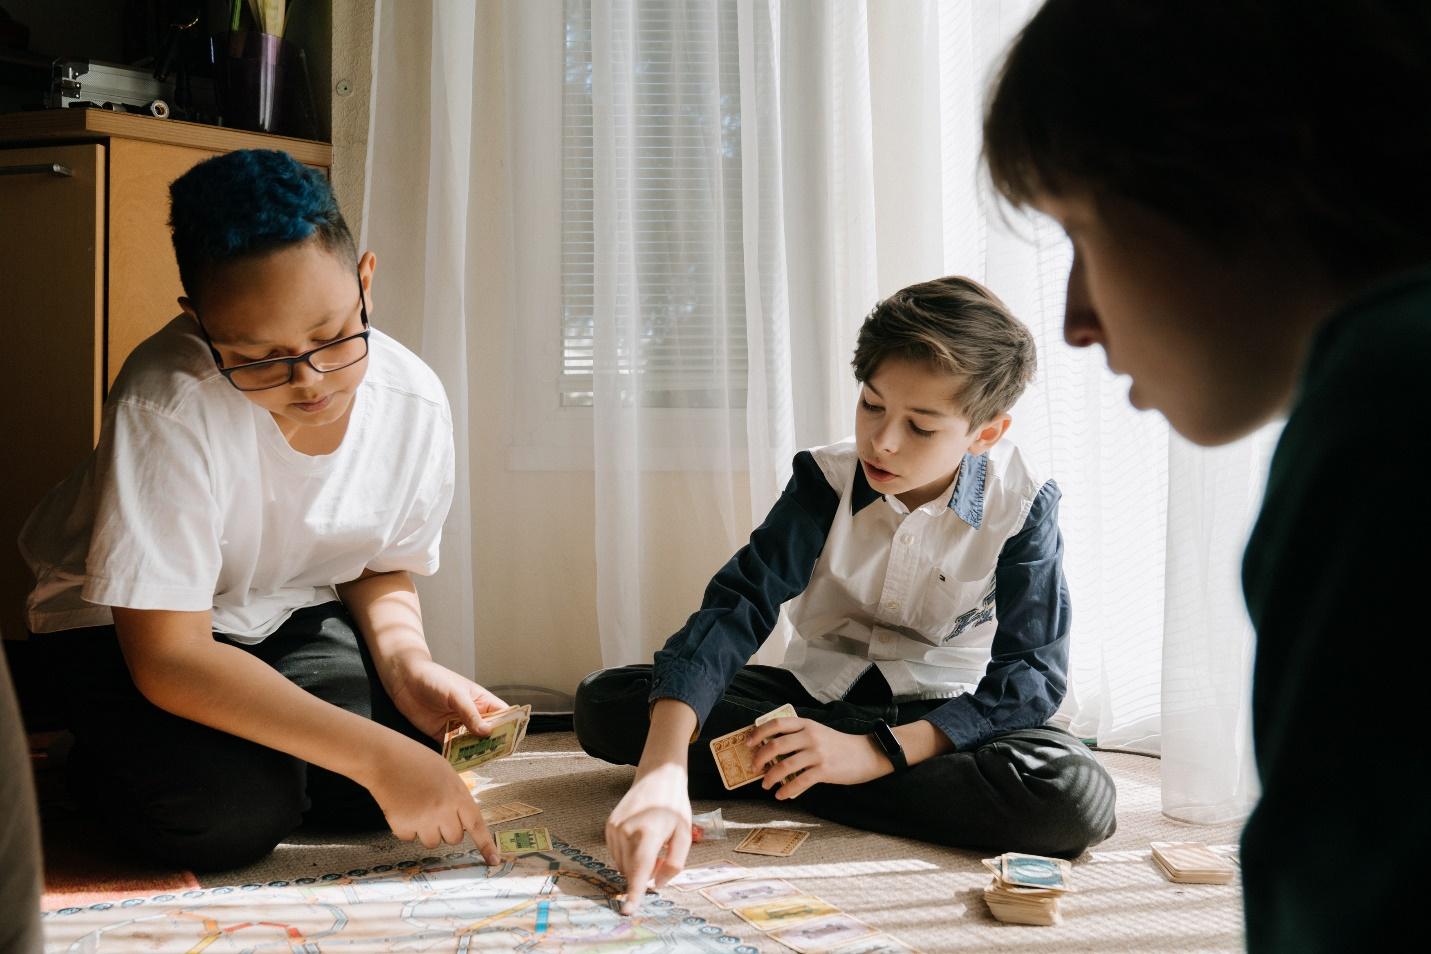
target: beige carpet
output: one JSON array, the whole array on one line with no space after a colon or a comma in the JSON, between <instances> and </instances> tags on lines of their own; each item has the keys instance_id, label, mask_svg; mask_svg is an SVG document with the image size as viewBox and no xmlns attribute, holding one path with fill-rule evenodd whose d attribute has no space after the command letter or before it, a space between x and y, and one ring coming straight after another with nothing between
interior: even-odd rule
<instances>
[{"instance_id":1,"label":"beige carpet","mask_svg":"<svg viewBox=\"0 0 1431 954\"><path fill-rule=\"evenodd\" d=\"M724 803L724 814L737 839L743 829L765 824L808 827L812 834L795 856L785 859L731 854L732 840L693 845L691 864L728 857L761 873L776 873L925 953L995 948L1025 951L1237 951L1243 949L1239 886L1173 885L1162 878L1149 857L1148 843L1155 840L1197 840L1228 851L1236 846L1237 826L1195 827L1173 823L1159 813L1158 760L1130 754L1098 753L1118 784L1118 833L1074 862L1075 893L1062 900L1064 923L1050 927L1004 925L991 919L980 893L989 880L977 854L866 833L823 821L782 805L744 801ZM495 764L482 797L491 804L517 799L545 809L542 815L504 826L538 825L599 857L604 857L602 831L607 813L624 791L634 770L601 762L582 754L570 732L529 736L521 754ZM381 835L320 839L300 834L259 865L201 877L204 886L285 880L440 854ZM664 891L666 895L765 952L785 950L694 892ZM696 802L697 811L719 806L719 802Z\"/></svg>"}]
</instances>

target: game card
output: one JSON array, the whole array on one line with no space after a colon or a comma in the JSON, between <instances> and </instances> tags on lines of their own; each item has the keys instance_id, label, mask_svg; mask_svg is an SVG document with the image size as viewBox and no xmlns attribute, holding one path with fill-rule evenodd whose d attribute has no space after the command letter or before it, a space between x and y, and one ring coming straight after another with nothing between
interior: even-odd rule
<instances>
[{"instance_id":1,"label":"game card","mask_svg":"<svg viewBox=\"0 0 1431 954\"><path fill-rule=\"evenodd\" d=\"M523 854L538 851L548 851L553 850L548 828L536 828L504 830L496 833L495 838L500 853L507 854Z\"/></svg>"},{"instance_id":2,"label":"game card","mask_svg":"<svg viewBox=\"0 0 1431 954\"><path fill-rule=\"evenodd\" d=\"M753 724L757 727L775 719L782 718L797 718L797 713L793 705L787 703L756 718Z\"/></svg>"},{"instance_id":3,"label":"game card","mask_svg":"<svg viewBox=\"0 0 1431 954\"><path fill-rule=\"evenodd\" d=\"M801 896L804 892L788 882L778 879L755 879L737 881L713 886L701 890L701 894L721 908L732 909Z\"/></svg>"},{"instance_id":4,"label":"game card","mask_svg":"<svg viewBox=\"0 0 1431 954\"><path fill-rule=\"evenodd\" d=\"M823 954L849 943L876 935L877 931L868 925L846 914L836 914L814 918L794 926L781 929L770 933L772 938L802 954Z\"/></svg>"},{"instance_id":5,"label":"game card","mask_svg":"<svg viewBox=\"0 0 1431 954\"><path fill-rule=\"evenodd\" d=\"M687 868L670 880L666 886L680 890L687 891L748 877L749 871L741 866L725 860L721 860L705 864Z\"/></svg>"},{"instance_id":6,"label":"game card","mask_svg":"<svg viewBox=\"0 0 1431 954\"><path fill-rule=\"evenodd\" d=\"M1060 859L1011 852L1001 856L1002 870L999 877L1010 885L1057 890L1069 890L1071 886L1069 877L1071 869L1067 861Z\"/></svg>"},{"instance_id":7,"label":"game card","mask_svg":"<svg viewBox=\"0 0 1431 954\"><path fill-rule=\"evenodd\" d=\"M762 777L763 773L755 769L754 752L747 743L755 728L770 719L796 716L793 706L786 704L759 717L753 725L744 727L712 740L710 746L717 770L726 789L732 790L755 781Z\"/></svg>"},{"instance_id":8,"label":"game card","mask_svg":"<svg viewBox=\"0 0 1431 954\"><path fill-rule=\"evenodd\" d=\"M840 954L919 954L916 951L897 939L885 934L877 934L867 939L854 942L840 949Z\"/></svg>"},{"instance_id":9,"label":"game card","mask_svg":"<svg viewBox=\"0 0 1431 954\"><path fill-rule=\"evenodd\" d=\"M770 856L785 857L792 856L809 835L808 831L784 828L760 827L751 832L734 850L738 852Z\"/></svg>"},{"instance_id":10,"label":"game card","mask_svg":"<svg viewBox=\"0 0 1431 954\"><path fill-rule=\"evenodd\" d=\"M737 915L761 931L768 932L815 918L840 913L836 908L813 896L801 896L733 910Z\"/></svg>"}]
</instances>

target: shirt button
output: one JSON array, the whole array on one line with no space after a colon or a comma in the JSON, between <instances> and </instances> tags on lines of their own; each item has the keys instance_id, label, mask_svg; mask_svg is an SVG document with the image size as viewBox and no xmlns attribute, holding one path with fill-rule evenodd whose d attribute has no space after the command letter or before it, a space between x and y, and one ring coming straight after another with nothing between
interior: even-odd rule
<instances>
[{"instance_id":1,"label":"shirt button","mask_svg":"<svg viewBox=\"0 0 1431 954\"><path fill-rule=\"evenodd\" d=\"M897 600L890 600L885 603L887 609L894 610L898 609L900 604Z\"/></svg>"},{"instance_id":2,"label":"shirt button","mask_svg":"<svg viewBox=\"0 0 1431 954\"><path fill-rule=\"evenodd\" d=\"M901 538L901 543L907 545L913 542L913 535L906 533Z\"/></svg>"}]
</instances>

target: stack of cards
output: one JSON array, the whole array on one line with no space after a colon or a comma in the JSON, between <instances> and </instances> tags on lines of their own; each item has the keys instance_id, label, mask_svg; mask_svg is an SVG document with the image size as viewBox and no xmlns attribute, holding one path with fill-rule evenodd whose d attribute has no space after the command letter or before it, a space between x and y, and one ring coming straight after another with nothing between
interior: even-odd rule
<instances>
[{"instance_id":1,"label":"stack of cards","mask_svg":"<svg viewBox=\"0 0 1431 954\"><path fill-rule=\"evenodd\" d=\"M1228 860L1212 852L1205 844L1190 842L1169 843L1165 842L1155 842L1151 844L1153 860L1171 882L1193 884L1228 884L1235 878L1235 868Z\"/></svg>"},{"instance_id":2,"label":"stack of cards","mask_svg":"<svg viewBox=\"0 0 1431 954\"><path fill-rule=\"evenodd\" d=\"M994 873L994 879L984 892L986 902L995 918L1003 922L1034 925L1051 925L1060 923L1059 900L1063 894L1071 890L1071 867L1068 862L1060 859L1011 852L982 862Z\"/></svg>"},{"instance_id":3,"label":"stack of cards","mask_svg":"<svg viewBox=\"0 0 1431 954\"><path fill-rule=\"evenodd\" d=\"M754 752L747 743L755 728L773 719L785 717L793 718L797 715L792 705L786 704L757 718L752 726L747 726L712 740L710 746L717 769L727 790L735 789L760 779L764 774L756 770L753 760Z\"/></svg>"},{"instance_id":4,"label":"stack of cards","mask_svg":"<svg viewBox=\"0 0 1431 954\"><path fill-rule=\"evenodd\" d=\"M749 871L731 862L723 860L687 869L673 879L668 886L682 890L699 890L704 897L721 908L732 912L776 941L802 954L822 954L838 949L839 954L914 954L907 946L811 895L792 883L778 878L749 878Z\"/></svg>"},{"instance_id":5,"label":"stack of cards","mask_svg":"<svg viewBox=\"0 0 1431 954\"><path fill-rule=\"evenodd\" d=\"M445 728L442 753L456 771L461 772L514 753L525 736L530 717L531 705L521 705L486 714L482 717L492 729L486 737L476 736L459 720L450 720Z\"/></svg>"}]
</instances>

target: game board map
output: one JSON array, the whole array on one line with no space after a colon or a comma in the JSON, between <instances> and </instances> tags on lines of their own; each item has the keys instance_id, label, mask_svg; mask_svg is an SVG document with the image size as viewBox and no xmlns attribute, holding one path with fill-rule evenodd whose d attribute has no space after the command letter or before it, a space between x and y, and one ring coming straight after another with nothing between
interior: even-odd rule
<instances>
[{"instance_id":1,"label":"game board map","mask_svg":"<svg viewBox=\"0 0 1431 954\"><path fill-rule=\"evenodd\" d=\"M642 954L758 954L759 950L669 899L649 894L636 915L623 918L614 899L624 883L618 872L568 843L552 838L553 850L505 858L500 866L489 868L474 849L287 881L198 889L44 912L46 951L183 951L206 954L253 952L483 951L630 952Z\"/></svg>"}]
</instances>

